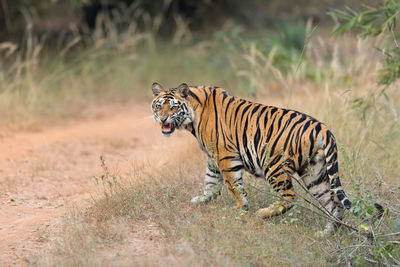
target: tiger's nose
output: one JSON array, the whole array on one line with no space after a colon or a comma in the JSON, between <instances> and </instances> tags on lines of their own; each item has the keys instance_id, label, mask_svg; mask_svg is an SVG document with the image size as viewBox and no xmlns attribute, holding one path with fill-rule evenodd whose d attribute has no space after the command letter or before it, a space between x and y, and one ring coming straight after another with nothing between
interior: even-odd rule
<instances>
[{"instance_id":1,"label":"tiger's nose","mask_svg":"<svg viewBox=\"0 0 400 267\"><path fill-rule=\"evenodd\" d=\"M161 122L164 123L165 123L165 122L167 119L167 117L160 117Z\"/></svg>"}]
</instances>

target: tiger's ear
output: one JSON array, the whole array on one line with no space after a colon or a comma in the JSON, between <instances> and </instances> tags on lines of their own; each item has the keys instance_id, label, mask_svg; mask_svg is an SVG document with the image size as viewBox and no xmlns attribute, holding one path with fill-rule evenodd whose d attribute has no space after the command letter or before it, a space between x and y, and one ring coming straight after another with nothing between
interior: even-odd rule
<instances>
[{"instance_id":1,"label":"tiger's ear","mask_svg":"<svg viewBox=\"0 0 400 267\"><path fill-rule=\"evenodd\" d=\"M182 84L178 86L177 90L180 95L184 98L186 98L188 96L189 92L189 87L186 83L182 83Z\"/></svg>"},{"instance_id":2,"label":"tiger's ear","mask_svg":"<svg viewBox=\"0 0 400 267\"><path fill-rule=\"evenodd\" d=\"M152 89L153 93L154 96L158 96L162 90L163 92L164 90L163 86L159 84L156 82L155 81L152 85Z\"/></svg>"}]
</instances>

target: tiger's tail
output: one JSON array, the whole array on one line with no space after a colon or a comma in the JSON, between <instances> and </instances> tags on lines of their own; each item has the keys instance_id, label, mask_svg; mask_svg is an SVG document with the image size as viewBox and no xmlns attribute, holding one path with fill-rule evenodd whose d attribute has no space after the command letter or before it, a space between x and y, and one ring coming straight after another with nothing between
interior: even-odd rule
<instances>
[{"instance_id":1,"label":"tiger's tail","mask_svg":"<svg viewBox=\"0 0 400 267\"><path fill-rule=\"evenodd\" d=\"M354 211L352 211L352 204L350 200L346 195L343 189L339 178L338 171L338 165L337 148L335 139L332 133L328 131L327 134L327 142L325 143L324 152L326 160L327 168L327 172L331 188L331 194L336 197L341 203L343 207L350 210L354 215ZM376 217L380 218L383 215L384 209L379 203L374 203L375 208L377 213Z\"/></svg>"},{"instance_id":2,"label":"tiger's tail","mask_svg":"<svg viewBox=\"0 0 400 267\"><path fill-rule=\"evenodd\" d=\"M346 195L343 189L339 178L338 171L338 163L337 148L335 139L333 135L330 131L327 131L326 136L327 137L324 146L324 152L326 160L327 168L327 172L331 188L331 195L336 196L344 208L350 209L352 203Z\"/></svg>"}]
</instances>

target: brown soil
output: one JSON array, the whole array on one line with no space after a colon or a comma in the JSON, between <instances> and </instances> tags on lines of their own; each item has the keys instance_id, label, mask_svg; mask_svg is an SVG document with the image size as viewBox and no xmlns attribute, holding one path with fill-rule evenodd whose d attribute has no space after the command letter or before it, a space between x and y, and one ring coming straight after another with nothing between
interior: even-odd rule
<instances>
[{"instance_id":1,"label":"brown soil","mask_svg":"<svg viewBox=\"0 0 400 267\"><path fill-rule=\"evenodd\" d=\"M101 118L75 122L60 126L45 128L37 132L19 132L0 137L0 266L27 264L27 257L42 247L46 237L47 229L59 224L71 206L77 205L81 207L87 204L95 189L93 177L102 173L99 157L103 156L112 172L124 173L134 164L149 164L154 167L161 166L172 158L163 156L165 151L178 153L182 146L177 143L196 141L187 133L178 131L168 139L161 136L160 126L153 120L149 106L136 106L127 110L110 108ZM143 232L157 233L150 225L142 224L143 229L129 239L134 243L141 243L141 250L135 253L144 255L156 249L160 249L159 238L147 238L143 236Z\"/></svg>"}]
</instances>

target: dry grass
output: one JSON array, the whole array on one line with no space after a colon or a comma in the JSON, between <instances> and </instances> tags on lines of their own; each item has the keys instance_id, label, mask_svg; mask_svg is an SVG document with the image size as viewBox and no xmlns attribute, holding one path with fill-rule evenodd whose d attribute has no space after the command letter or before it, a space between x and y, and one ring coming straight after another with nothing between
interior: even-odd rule
<instances>
[{"instance_id":1,"label":"dry grass","mask_svg":"<svg viewBox=\"0 0 400 267\"><path fill-rule=\"evenodd\" d=\"M202 153L198 149L189 147L174 164L167 165L161 170L153 170L149 167L134 171L131 177L116 177L106 169L104 175L98 178L100 190L91 207L84 212L78 211L65 222L63 234L51 243L51 260L43 254L36 263L50 265L107 265L112 258L116 267L120 262L124 265L184 265L207 266L211 265L226 266L261 265L334 265L346 262L362 263L362 257L370 257L370 252L362 246L363 238L342 228L336 235L320 241L313 236L316 231L323 229L324 220L296 207L288 214L265 221L256 217L253 212L260 206L264 206L273 201L270 197L254 189L250 184L268 191L266 182L246 176L246 181L252 206L250 212L245 215L233 208L234 200L225 188L220 198L214 202L203 206L193 206L188 203L191 197L202 192L203 160ZM154 255L152 250L148 257L131 254L133 246L123 246L131 237L130 228L141 223L157 225L159 231L157 245L153 245L155 249L163 252ZM399 219L398 207L392 205L398 202L397 196L391 195L392 188L383 189L360 189L360 193L367 193L391 206L391 213L381 226L382 232L395 231L393 222ZM346 221L356 222L352 216L348 214ZM354 194L354 189L348 187L347 192ZM106 248L115 252L108 254L104 252Z\"/></svg>"},{"instance_id":2,"label":"dry grass","mask_svg":"<svg viewBox=\"0 0 400 267\"><path fill-rule=\"evenodd\" d=\"M177 31L175 41L169 42L158 38L156 32L150 31L141 32L133 25L121 33L111 22L106 22L106 28L100 27L88 41L74 31L75 37L61 49L51 50L43 39L37 37L28 29L23 43L17 45L9 42L0 43L0 110L1 116L0 125L1 129L36 129L38 124L50 124L74 117L84 117L93 107L145 100L150 96L149 85L157 79L171 84L183 78L189 83L198 84L204 81L224 83L234 80L235 74L231 69L223 67L230 65L227 55L217 56L223 48L186 40L188 33ZM202 73L200 78L198 72Z\"/></svg>"}]
</instances>

